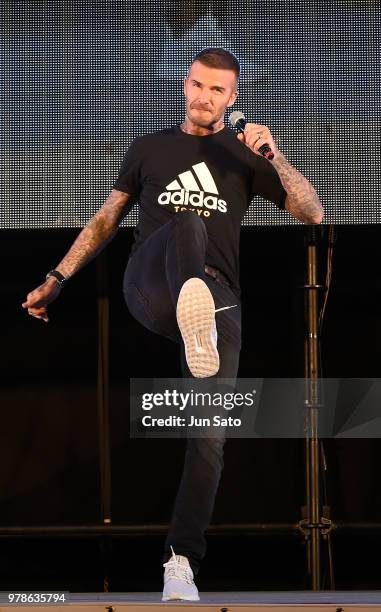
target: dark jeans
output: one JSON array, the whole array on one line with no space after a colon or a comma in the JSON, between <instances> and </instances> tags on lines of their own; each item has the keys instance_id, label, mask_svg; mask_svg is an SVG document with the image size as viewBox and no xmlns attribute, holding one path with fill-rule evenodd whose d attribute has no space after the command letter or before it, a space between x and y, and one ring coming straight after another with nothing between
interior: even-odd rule
<instances>
[{"instance_id":1,"label":"dark jeans","mask_svg":"<svg viewBox=\"0 0 381 612\"><path fill-rule=\"evenodd\" d=\"M184 377L191 377L185 358L185 352L176 318L176 307L178 295L184 282L191 277L199 277L206 282L214 298L216 309L237 304L237 307L216 313L220 367L216 377L235 379L237 375L241 340L241 308L239 299L230 288L204 273L207 236L205 225L201 218L191 211L176 213L173 219L157 230L142 244L129 260L124 277L124 295L131 314L145 327L180 344L182 372ZM223 465L223 450L225 438L222 433L219 438L188 438L184 467L166 540L163 563L171 557L170 544L176 553L187 557L195 575L206 551L205 531L210 522Z\"/></svg>"}]
</instances>

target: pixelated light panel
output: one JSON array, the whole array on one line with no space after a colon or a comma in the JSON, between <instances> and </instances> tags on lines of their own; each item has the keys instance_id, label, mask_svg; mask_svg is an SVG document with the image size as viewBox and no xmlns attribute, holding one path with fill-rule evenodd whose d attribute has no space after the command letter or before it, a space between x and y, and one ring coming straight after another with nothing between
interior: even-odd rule
<instances>
[{"instance_id":1,"label":"pixelated light panel","mask_svg":"<svg viewBox=\"0 0 381 612\"><path fill-rule=\"evenodd\" d=\"M381 9L379 1L300 0L188 0L180 1L158 0L96 0L1 0L0 83L1 88L0 139L1 188L0 228L83 227L110 193L126 149L135 137L183 121L185 109L182 82L193 56L205 46L223 46L238 55L242 69L238 99L232 110L241 110L250 121L267 125L288 161L307 177L316 188L325 210L324 223L344 224L381 223L380 152L380 123ZM300 223L259 196L252 202L244 220L244 225L286 225ZM133 226L137 223L138 207L134 208L122 224Z\"/></svg>"}]
</instances>

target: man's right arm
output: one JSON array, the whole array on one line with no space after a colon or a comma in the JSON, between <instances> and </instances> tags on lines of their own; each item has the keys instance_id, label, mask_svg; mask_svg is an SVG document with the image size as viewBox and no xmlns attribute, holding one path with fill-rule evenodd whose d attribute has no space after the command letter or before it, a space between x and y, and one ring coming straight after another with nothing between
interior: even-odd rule
<instances>
[{"instance_id":1,"label":"man's right arm","mask_svg":"<svg viewBox=\"0 0 381 612\"><path fill-rule=\"evenodd\" d=\"M90 261L108 244L118 231L118 227L123 218L127 213L126 206L130 198L129 194L113 189L98 212L93 216L80 233L67 253L55 269L59 272L67 279L74 275L76 272Z\"/></svg>"},{"instance_id":2,"label":"man's right arm","mask_svg":"<svg viewBox=\"0 0 381 612\"><path fill-rule=\"evenodd\" d=\"M67 253L55 269L63 275L66 279L71 277L80 269L94 258L111 240L117 232L119 224L129 211L131 207L127 205L130 199L130 195L126 193L113 189L99 211L93 216L80 233ZM48 322L46 306L57 298L60 292L60 286L54 277L50 277L41 285L28 294L26 302L22 304L22 308L27 308L30 315Z\"/></svg>"}]
</instances>

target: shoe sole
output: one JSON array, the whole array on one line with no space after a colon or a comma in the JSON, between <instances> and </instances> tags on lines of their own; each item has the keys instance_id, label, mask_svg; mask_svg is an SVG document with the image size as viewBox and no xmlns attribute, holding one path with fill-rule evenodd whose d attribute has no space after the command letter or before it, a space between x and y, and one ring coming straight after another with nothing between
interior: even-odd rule
<instances>
[{"instance_id":1,"label":"shoe sole","mask_svg":"<svg viewBox=\"0 0 381 612\"><path fill-rule=\"evenodd\" d=\"M184 342L187 364L193 376L201 378L213 376L219 371L219 355L213 340L213 329L215 318L215 305L213 297L207 285L201 278L191 278L185 282L181 289L178 299L176 313L178 325Z\"/></svg>"},{"instance_id":2,"label":"shoe sole","mask_svg":"<svg viewBox=\"0 0 381 612\"><path fill-rule=\"evenodd\" d=\"M176 593L173 594L173 595L162 597L162 601L170 601L174 600L189 601L199 601L200 599L200 597L194 598L196 597L189 597L181 596Z\"/></svg>"}]
</instances>

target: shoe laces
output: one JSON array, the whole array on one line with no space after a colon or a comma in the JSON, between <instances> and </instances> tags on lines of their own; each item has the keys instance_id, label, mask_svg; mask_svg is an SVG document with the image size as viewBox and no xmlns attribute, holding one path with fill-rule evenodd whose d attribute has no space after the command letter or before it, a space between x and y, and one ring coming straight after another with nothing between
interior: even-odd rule
<instances>
[{"instance_id":1,"label":"shoe laces","mask_svg":"<svg viewBox=\"0 0 381 612\"><path fill-rule=\"evenodd\" d=\"M162 565L166 568L166 579L175 579L183 581L189 584L193 584L193 574L192 570L189 565L181 562L180 555L176 556L171 545L172 556L167 562Z\"/></svg>"}]
</instances>

